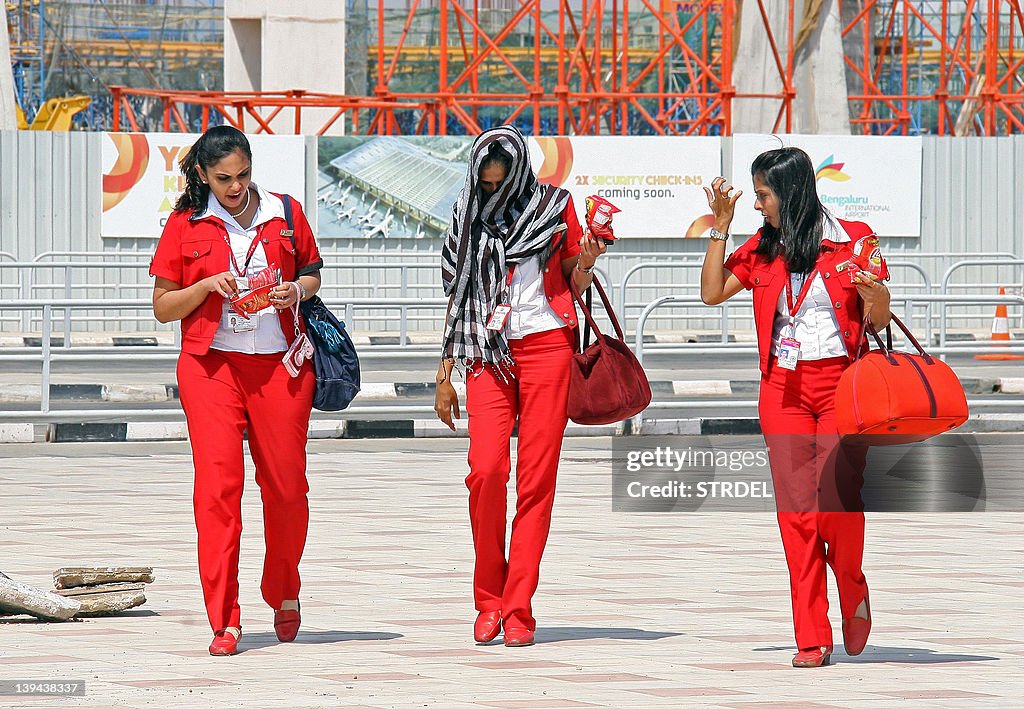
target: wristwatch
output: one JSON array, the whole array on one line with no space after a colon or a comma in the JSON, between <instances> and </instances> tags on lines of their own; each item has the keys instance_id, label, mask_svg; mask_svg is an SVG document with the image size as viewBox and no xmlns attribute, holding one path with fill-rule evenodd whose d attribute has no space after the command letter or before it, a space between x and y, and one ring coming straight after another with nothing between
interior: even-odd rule
<instances>
[{"instance_id":1,"label":"wristwatch","mask_svg":"<svg viewBox=\"0 0 1024 709\"><path fill-rule=\"evenodd\" d=\"M584 268L580 267L578 263L576 265L576 269L585 274L590 274L594 271L594 266L592 266L588 268Z\"/></svg>"},{"instance_id":2,"label":"wristwatch","mask_svg":"<svg viewBox=\"0 0 1024 709\"><path fill-rule=\"evenodd\" d=\"M726 241L729 237L729 233L724 233L712 227L709 232L710 238L715 240Z\"/></svg>"}]
</instances>

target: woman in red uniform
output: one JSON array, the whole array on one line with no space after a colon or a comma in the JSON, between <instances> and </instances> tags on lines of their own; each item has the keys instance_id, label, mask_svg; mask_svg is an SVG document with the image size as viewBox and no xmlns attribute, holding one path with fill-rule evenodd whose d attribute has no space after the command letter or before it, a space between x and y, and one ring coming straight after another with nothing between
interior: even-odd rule
<instances>
[{"instance_id":1,"label":"woman in red uniform","mask_svg":"<svg viewBox=\"0 0 1024 709\"><path fill-rule=\"evenodd\" d=\"M514 126L504 126L481 133L472 147L468 177L455 208L442 253L442 280L450 299L434 407L440 419L454 430L453 418L459 418L458 396L450 381L455 362L466 366L469 425L469 510L475 550L474 597L478 616L473 629L476 642L490 642L504 626L505 646L533 645L536 623L530 603L539 581L539 566L549 530L561 444L567 422L569 364L574 351L576 312L567 281L571 277L582 292L592 284L591 270L606 246L582 233L568 191L539 183L531 169L526 141ZM510 468L510 438L518 421L516 511L506 558L506 499Z\"/></svg>"},{"instance_id":2,"label":"woman in red uniform","mask_svg":"<svg viewBox=\"0 0 1024 709\"><path fill-rule=\"evenodd\" d=\"M865 451L840 444L836 427L834 401L838 379L860 347L865 315L877 329L885 327L890 319L888 290L879 278L853 263L864 246L874 250L873 233L867 224L834 219L823 207L817 195L814 170L808 155L797 148L784 148L760 154L751 165L757 208L765 218L762 228L725 260L725 245L738 196L724 178L716 178L706 192L715 220L701 274L701 298L710 305L720 304L744 288L752 290L761 375L758 415L768 448L782 538L790 575L797 652L792 664L798 668L828 665L833 644L826 589L826 564L834 571L840 596L845 647L850 656L863 651L871 625L867 585L861 568L864 542L864 514L860 499Z\"/></svg>"},{"instance_id":3,"label":"woman in red uniform","mask_svg":"<svg viewBox=\"0 0 1024 709\"><path fill-rule=\"evenodd\" d=\"M243 479L243 435L247 433L264 507L265 556L261 595L274 610L274 626L280 641L293 641L300 623L298 566L306 539L308 514L305 447L315 379L308 361L292 377L281 360L304 326L293 314L300 299L310 298L319 288L322 262L310 226L294 200L294 235L288 231L282 198L251 182L251 149L243 132L223 125L205 132L180 162L187 184L161 236L149 273L156 277L153 300L155 316L160 322L181 321L182 345L177 370L180 398L188 423L195 472L194 507L198 537L199 569L208 616L215 635L209 650L212 655L234 655L241 633L238 593L238 567ZM241 295L251 303L233 308L231 300Z\"/></svg>"}]
</instances>

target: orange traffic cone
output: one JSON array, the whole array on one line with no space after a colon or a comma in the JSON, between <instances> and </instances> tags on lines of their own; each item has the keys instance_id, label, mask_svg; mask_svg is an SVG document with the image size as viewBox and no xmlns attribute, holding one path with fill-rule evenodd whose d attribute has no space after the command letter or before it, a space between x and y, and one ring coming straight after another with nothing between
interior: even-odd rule
<instances>
[{"instance_id":1,"label":"orange traffic cone","mask_svg":"<svg viewBox=\"0 0 1024 709\"><path fill-rule=\"evenodd\" d=\"M1011 335L1009 330L1007 308L1005 304L997 304L991 331L991 342L995 345L1000 345L1007 346L1011 339ZM1006 354L981 354L975 355L975 359L982 360L997 360L1001 361L1012 360L1024 360L1024 355ZM999 295L1005 295L1005 288L999 287Z\"/></svg>"}]
</instances>

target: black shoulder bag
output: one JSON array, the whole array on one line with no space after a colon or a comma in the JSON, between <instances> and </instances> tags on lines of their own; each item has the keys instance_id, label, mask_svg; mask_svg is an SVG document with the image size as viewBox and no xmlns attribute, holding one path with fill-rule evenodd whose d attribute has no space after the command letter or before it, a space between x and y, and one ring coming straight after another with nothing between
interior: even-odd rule
<instances>
[{"instance_id":1,"label":"black shoulder bag","mask_svg":"<svg viewBox=\"0 0 1024 709\"><path fill-rule=\"evenodd\" d=\"M313 407L322 411L338 411L347 408L360 390L360 368L357 353L352 340L343 323L336 318L317 295L300 303L301 314L307 324L307 334L313 344L315 351L313 358L316 381ZM295 245L292 204L289 195L282 195L285 217L294 249Z\"/></svg>"}]
</instances>

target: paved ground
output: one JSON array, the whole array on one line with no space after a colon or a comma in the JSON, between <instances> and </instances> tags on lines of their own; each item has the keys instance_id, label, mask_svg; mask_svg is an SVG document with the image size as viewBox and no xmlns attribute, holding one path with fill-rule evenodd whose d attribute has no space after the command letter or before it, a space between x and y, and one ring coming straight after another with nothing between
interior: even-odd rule
<instances>
[{"instance_id":1,"label":"paved ground","mask_svg":"<svg viewBox=\"0 0 1024 709\"><path fill-rule=\"evenodd\" d=\"M63 699L0 697L0 706L235 707L720 707L946 707L1018 705L1024 690L1024 640L1021 635L1024 541L1019 513L869 515L866 566L877 627L863 656L848 659L838 647L834 666L817 670L793 670L787 576L772 513L623 514L610 511L609 439L575 439L567 443L550 544L534 609L539 619L538 646L516 649L472 644L470 582L472 552L466 510L464 440L323 441L311 443L312 531L303 565L303 627L296 644L278 645L257 588L262 551L257 488L247 486L242 576L243 652L234 658L211 658L194 563L194 531L190 511L190 460L185 443L5 445L0 463L0 570L22 581L47 585L51 570L64 565L147 564L157 568L147 605L125 616L65 624L0 620L0 680L84 680L87 696ZM838 640L838 602L832 599Z\"/></svg>"}]
</instances>

